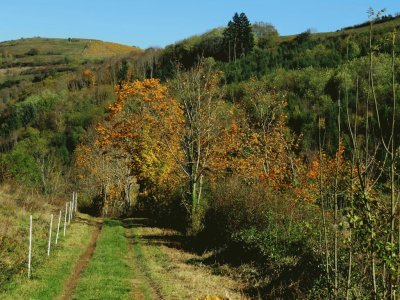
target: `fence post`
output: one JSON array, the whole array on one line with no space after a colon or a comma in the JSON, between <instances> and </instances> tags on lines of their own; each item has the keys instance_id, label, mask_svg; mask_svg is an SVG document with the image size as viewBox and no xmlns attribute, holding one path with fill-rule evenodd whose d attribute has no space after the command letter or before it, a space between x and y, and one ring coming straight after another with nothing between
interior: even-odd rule
<instances>
[{"instance_id":1,"label":"fence post","mask_svg":"<svg viewBox=\"0 0 400 300\"><path fill-rule=\"evenodd\" d=\"M68 226L70 224L71 218L71 202L68 202L68 208L69 206L68 211Z\"/></svg>"},{"instance_id":2,"label":"fence post","mask_svg":"<svg viewBox=\"0 0 400 300\"><path fill-rule=\"evenodd\" d=\"M55 245L57 245L59 234L60 225L62 212L61 209L59 213L58 223L56 236Z\"/></svg>"},{"instance_id":3,"label":"fence post","mask_svg":"<svg viewBox=\"0 0 400 300\"><path fill-rule=\"evenodd\" d=\"M73 209L73 204L71 200L70 205L70 223L72 221L73 217L72 213Z\"/></svg>"},{"instance_id":4,"label":"fence post","mask_svg":"<svg viewBox=\"0 0 400 300\"><path fill-rule=\"evenodd\" d=\"M31 266L32 248L32 219L32 215L30 215L30 221L29 238L29 244L28 261L28 279L30 279L31 273Z\"/></svg>"},{"instance_id":5,"label":"fence post","mask_svg":"<svg viewBox=\"0 0 400 300\"><path fill-rule=\"evenodd\" d=\"M74 207L75 205L75 194L73 191L72 196L72 209L71 207L72 211L71 214L71 218L73 218Z\"/></svg>"},{"instance_id":6,"label":"fence post","mask_svg":"<svg viewBox=\"0 0 400 300\"><path fill-rule=\"evenodd\" d=\"M66 233L67 217L68 206L68 202L66 202L65 214L64 221L64 232L63 234L65 237Z\"/></svg>"},{"instance_id":7,"label":"fence post","mask_svg":"<svg viewBox=\"0 0 400 300\"><path fill-rule=\"evenodd\" d=\"M53 214L51 214L50 227L49 234L48 247L47 256L51 255L50 254L51 242L52 229L53 219Z\"/></svg>"},{"instance_id":8,"label":"fence post","mask_svg":"<svg viewBox=\"0 0 400 300\"><path fill-rule=\"evenodd\" d=\"M78 200L78 195L76 191L75 193L75 214L77 212Z\"/></svg>"}]
</instances>

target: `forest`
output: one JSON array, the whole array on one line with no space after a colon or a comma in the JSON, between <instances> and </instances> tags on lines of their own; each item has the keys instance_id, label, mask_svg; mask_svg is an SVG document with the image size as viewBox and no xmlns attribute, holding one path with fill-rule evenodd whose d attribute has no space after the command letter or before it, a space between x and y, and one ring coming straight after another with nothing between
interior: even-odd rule
<instances>
[{"instance_id":1,"label":"forest","mask_svg":"<svg viewBox=\"0 0 400 300\"><path fill-rule=\"evenodd\" d=\"M281 36L272 24L261 22L251 23L245 13L236 13L226 25L162 48L141 49L93 40L33 38L0 43L0 197L6 189L19 189L57 206L74 186L79 193L79 211L98 217L118 219L135 217L151 219L155 225L178 231L182 240L181 247L196 253L211 253L198 263L210 267L213 271L244 282L243 295L250 299L397 299L400 291L400 180L399 168L400 140L400 72L399 41L400 17L369 9L368 22L327 33L316 33L309 30L293 36ZM13 238L13 230L0 230L0 290L22 272L26 258L22 250L11 251L25 240ZM0 202L0 227L14 226L24 215L9 212L9 204ZM42 210L44 204L37 199L27 203L18 198L12 209Z\"/></svg>"}]
</instances>

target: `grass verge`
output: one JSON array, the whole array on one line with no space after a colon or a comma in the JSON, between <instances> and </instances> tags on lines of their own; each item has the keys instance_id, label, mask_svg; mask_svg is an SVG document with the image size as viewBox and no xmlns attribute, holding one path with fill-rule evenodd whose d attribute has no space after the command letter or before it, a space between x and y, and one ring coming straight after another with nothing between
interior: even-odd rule
<instances>
[{"instance_id":1,"label":"grass verge","mask_svg":"<svg viewBox=\"0 0 400 300\"><path fill-rule=\"evenodd\" d=\"M133 220L130 225L133 238L133 245L132 249L139 268L149 283L151 287L158 294L158 299L161 295L163 299L202 299L213 296L217 299L245 299L245 296L240 292L241 284L229 278L213 274L212 269L200 264L192 263L200 260L201 257L180 249L180 245L176 241L177 233L173 231L154 227L147 226Z\"/></svg>"},{"instance_id":2,"label":"grass verge","mask_svg":"<svg viewBox=\"0 0 400 300\"><path fill-rule=\"evenodd\" d=\"M28 280L25 273L23 273L10 283L6 288L6 292L0 294L0 299L52 299L57 298L62 290L65 283L69 278L72 268L78 260L82 251L84 250L94 228L85 222L74 222L67 228L67 236L61 238L57 248L53 248L50 258L46 258L40 266L36 266L32 271L32 279Z\"/></svg>"}]
</instances>

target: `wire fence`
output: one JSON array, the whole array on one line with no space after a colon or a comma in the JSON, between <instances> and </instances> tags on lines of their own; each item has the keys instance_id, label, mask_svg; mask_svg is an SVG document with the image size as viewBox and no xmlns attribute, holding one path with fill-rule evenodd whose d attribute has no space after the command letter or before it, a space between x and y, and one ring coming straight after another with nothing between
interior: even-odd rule
<instances>
[{"instance_id":1,"label":"wire fence","mask_svg":"<svg viewBox=\"0 0 400 300\"><path fill-rule=\"evenodd\" d=\"M54 214L50 214L49 230L48 237L47 249L43 249L43 251L47 250L47 256L49 257L51 256L52 244L54 243L54 246L57 246L60 236L60 229L62 220L62 216L64 213L63 230L63 236L65 237L67 233L67 229L73 219L76 215L78 206L78 196L77 192L72 192L72 200L65 203L65 210L60 210L58 215L58 219L56 232L54 242L53 240L53 228ZM28 277L30 280L32 273L32 247L35 241L34 238L34 230L33 217L34 216L30 215L28 254Z\"/></svg>"}]
</instances>

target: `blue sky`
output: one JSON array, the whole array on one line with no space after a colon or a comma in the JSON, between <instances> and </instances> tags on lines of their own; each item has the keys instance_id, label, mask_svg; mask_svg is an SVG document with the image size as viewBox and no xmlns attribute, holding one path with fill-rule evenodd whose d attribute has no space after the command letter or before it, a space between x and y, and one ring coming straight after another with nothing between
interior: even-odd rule
<instances>
[{"instance_id":1,"label":"blue sky","mask_svg":"<svg viewBox=\"0 0 400 300\"><path fill-rule=\"evenodd\" d=\"M235 12L245 12L249 18L251 22L260 21L272 23L278 30L281 35L285 35L299 33L309 28L315 29L319 32L330 31L365 21L367 17L366 10L371 6L377 9L386 8L388 13L393 14L400 11L400 0L306 0L302 1L288 0L143 0L40 0L13 0L0 3L0 41L36 36L49 37L71 37L92 38L132 45L136 45L145 48L151 46L164 46L195 34L200 34L210 29L226 25Z\"/></svg>"}]
</instances>

